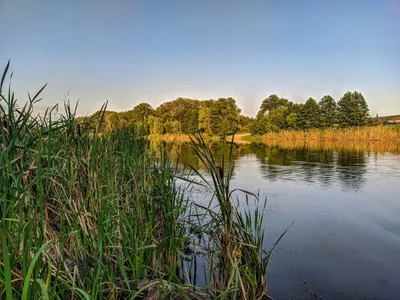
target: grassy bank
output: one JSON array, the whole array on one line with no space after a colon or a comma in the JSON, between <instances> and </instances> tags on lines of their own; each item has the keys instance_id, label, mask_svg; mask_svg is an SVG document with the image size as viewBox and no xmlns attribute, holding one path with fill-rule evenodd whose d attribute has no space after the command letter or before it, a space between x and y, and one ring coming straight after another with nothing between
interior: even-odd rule
<instances>
[{"instance_id":1,"label":"grassy bank","mask_svg":"<svg viewBox=\"0 0 400 300\"><path fill-rule=\"evenodd\" d=\"M400 142L400 127L372 126L374 127L344 128L346 129L322 129L324 130L314 129L306 131L283 130L279 132L271 132L262 136L262 141L267 143L274 140L289 141L341 141L345 142L354 141L377 141L396 142Z\"/></svg>"},{"instance_id":2,"label":"grassy bank","mask_svg":"<svg viewBox=\"0 0 400 300\"><path fill-rule=\"evenodd\" d=\"M193 172L203 179L201 186L214 192L209 205L202 207L186 199L183 188L177 185L177 167L170 163L166 150L162 145L154 152L149 151L148 138L133 128L123 128L100 135L101 121L93 128L93 122L77 122L74 109L66 104L60 118L52 119L54 108L39 116L34 115L34 106L39 100L41 90L22 107L18 105L11 89L3 89L7 67L0 86L0 299L140 299L267 299L267 293L265 273L271 252L263 249L263 210L242 213L234 203L234 194L229 185L233 172L233 164L224 165L225 158L215 159L201 135L191 140L192 147L207 168L212 180L208 181L194 167ZM201 291L194 285L189 274L199 249L206 257L209 269L204 271L209 279ZM245 192L246 201L259 201L256 195ZM195 182L179 177L191 183Z\"/></svg>"},{"instance_id":3,"label":"grassy bank","mask_svg":"<svg viewBox=\"0 0 400 300\"><path fill-rule=\"evenodd\" d=\"M37 299L41 298L80 299L116 299L125 295L140 295L140 280L157 280L148 284L155 285L166 280L172 285L182 283L178 269L182 261L182 253L186 242L184 225L181 220L186 208L186 203L181 192L175 185L171 166L162 152L159 160L146 151L147 140L139 133L131 129L119 130L103 136L76 124L73 114L68 106L62 118L55 121L51 120L50 113L42 118L34 118L32 113L35 97L21 111L12 96L3 99L1 113L2 126L1 131L0 181L1 245L0 298L15 299Z\"/></svg>"}]
</instances>

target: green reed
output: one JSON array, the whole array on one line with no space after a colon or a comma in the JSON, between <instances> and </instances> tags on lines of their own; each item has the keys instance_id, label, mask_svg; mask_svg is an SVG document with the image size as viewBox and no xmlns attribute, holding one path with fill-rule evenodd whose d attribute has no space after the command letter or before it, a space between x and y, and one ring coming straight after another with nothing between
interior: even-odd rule
<instances>
[{"instance_id":1,"label":"green reed","mask_svg":"<svg viewBox=\"0 0 400 300\"><path fill-rule=\"evenodd\" d=\"M266 205L266 201L259 200L259 195L240 189L231 189L231 183L234 172L233 152L234 136L231 141L227 159L223 151L219 160L217 159L203 138L202 133L191 136L191 146L207 172L208 177L203 175L196 168L190 167L200 179L203 186L212 190L214 195L208 206L201 206L208 221L199 223L200 231L207 236L206 249L208 253L209 269L212 286L212 295L218 299L268 299L266 273L270 255L287 230L283 232L270 251L263 250L264 237L263 222ZM248 207L251 200L255 202L255 209L243 209L240 204L238 193L242 193L245 197L244 204Z\"/></svg>"},{"instance_id":2,"label":"green reed","mask_svg":"<svg viewBox=\"0 0 400 300\"><path fill-rule=\"evenodd\" d=\"M185 243L185 225L181 221L186 209L186 202L173 177L174 173L166 155L162 154L159 160L147 150L147 138L135 129L125 128L103 135L99 134L100 123L94 129L91 122L78 123L75 118L75 111L67 104L64 108L65 112L55 119L53 115L59 109L53 106L41 117L34 115L34 106L40 99L41 90L27 101L23 107L19 107L10 87L3 93L9 65L8 64L1 80L0 117L0 240L0 298L13 299L65 298L116 299L125 295L143 296L144 288L141 279L153 280L149 285L181 284L179 268Z\"/></svg>"}]
</instances>

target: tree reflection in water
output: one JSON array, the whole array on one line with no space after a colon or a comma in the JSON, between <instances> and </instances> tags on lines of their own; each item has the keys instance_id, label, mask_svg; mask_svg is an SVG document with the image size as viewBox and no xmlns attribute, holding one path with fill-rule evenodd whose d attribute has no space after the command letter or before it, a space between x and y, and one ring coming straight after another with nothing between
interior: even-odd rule
<instances>
[{"instance_id":1,"label":"tree reflection in water","mask_svg":"<svg viewBox=\"0 0 400 300\"><path fill-rule=\"evenodd\" d=\"M239 160L244 157L254 157L258 164L263 178L272 182L279 180L297 181L301 181L318 184L326 188L331 187L336 181L343 189L355 191L359 190L365 182L365 175L367 171L368 156L375 155L381 151L389 151L398 152L400 147L396 144L384 143L350 144L320 143L286 143L280 144L275 141L272 145L251 143L252 144L235 144L233 147L233 154L234 162ZM151 141L150 146L151 148L163 146L170 150L169 152L172 159L179 160L180 166L186 166L187 170L189 165L197 169L202 169L203 166L193 150L187 143L174 143L173 145L161 142L157 143ZM227 159L231 145L227 143L210 142L211 149L214 153L215 157L220 157L223 153Z\"/></svg>"}]
</instances>

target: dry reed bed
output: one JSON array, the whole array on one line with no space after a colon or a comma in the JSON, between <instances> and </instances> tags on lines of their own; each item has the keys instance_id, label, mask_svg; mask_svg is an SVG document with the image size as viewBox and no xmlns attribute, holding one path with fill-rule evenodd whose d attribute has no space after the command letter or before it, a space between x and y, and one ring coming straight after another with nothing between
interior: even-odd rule
<instances>
[{"instance_id":1,"label":"dry reed bed","mask_svg":"<svg viewBox=\"0 0 400 300\"><path fill-rule=\"evenodd\" d=\"M333 150L338 151L345 150L349 151L366 152L400 152L400 142L372 141L373 142L365 141L340 141L318 140L268 140L266 141L262 142L268 146L277 146L286 149L295 149L304 148L316 150Z\"/></svg>"},{"instance_id":2,"label":"dry reed bed","mask_svg":"<svg viewBox=\"0 0 400 300\"><path fill-rule=\"evenodd\" d=\"M265 134L262 138L264 142L268 142L272 140L299 141L343 141L347 142L352 141L371 141L400 142L400 129L395 127L375 126L373 127L347 128L343 129L314 129L306 131L283 130L279 132L272 132Z\"/></svg>"}]
</instances>

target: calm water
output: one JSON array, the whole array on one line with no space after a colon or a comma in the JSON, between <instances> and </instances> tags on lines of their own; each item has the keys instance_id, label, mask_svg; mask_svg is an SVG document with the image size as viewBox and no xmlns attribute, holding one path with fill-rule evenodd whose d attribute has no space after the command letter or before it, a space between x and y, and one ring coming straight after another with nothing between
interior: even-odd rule
<instances>
[{"instance_id":1,"label":"calm water","mask_svg":"<svg viewBox=\"0 0 400 300\"><path fill-rule=\"evenodd\" d=\"M391 152L370 152L366 150L336 148L315 150L305 147L293 149L285 149L278 146L252 145L235 146L235 162L236 166L233 186L252 191L259 190L261 195L268 197L268 208L265 223L267 246L268 248L293 221L296 222L281 242L274 253L268 271L269 292L276 299L400 299L400 146L391 147ZM199 162L190 148L181 144L174 149L180 156L180 160L200 168ZM201 198L207 197L202 191L194 191L192 196ZM221 145L213 145L213 149L217 155L221 152Z\"/></svg>"}]
</instances>

